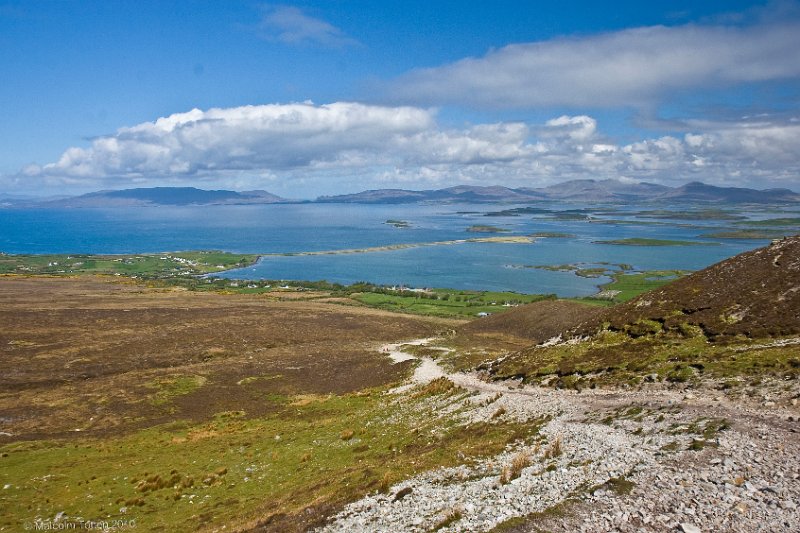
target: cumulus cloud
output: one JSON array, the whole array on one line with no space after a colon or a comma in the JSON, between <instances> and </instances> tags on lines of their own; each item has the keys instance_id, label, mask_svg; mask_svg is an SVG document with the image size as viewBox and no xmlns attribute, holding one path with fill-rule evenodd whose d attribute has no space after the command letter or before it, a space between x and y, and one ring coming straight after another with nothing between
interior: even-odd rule
<instances>
[{"instance_id":1,"label":"cumulus cloud","mask_svg":"<svg viewBox=\"0 0 800 533\"><path fill-rule=\"evenodd\" d=\"M672 91L690 88L727 86L743 83L778 80L800 77L800 63L797 59L797 51L800 47L800 24L796 17L785 20L771 20L748 26L695 25L642 27L601 34L510 45L487 53L484 57L468 58L443 66L412 71L391 83L387 92L395 99L433 105L452 103L497 108L520 108L542 106L606 107L629 106L649 106Z\"/></svg>"},{"instance_id":2,"label":"cumulus cloud","mask_svg":"<svg viewBox=\"0 0 800 533\"><path fill-rule=\"evenodd\" d=\"M278 41L288 44L315 44L334 47L339 47L357 44L356 40L348 36L340 29L321 19L310 16L295 6L278 5L264 8L264 15L259 25L259 35L268 40Z\"/></svg>"},{"instance_id":3,"label":"cumulus cloud","mask_svg":"<svg viewBox=\"0 0 800 533\"><path fill-rule=\"evenodd\" d=\"M118 130L113 134L94 139L89 146L68 148L55 163L30 166L5 182L101 188L185 184L254 188L303 189L308 191L356 190L377 187L407 186L424 187L462 183L537 186L571 179L618 178L676 183L699 179L708 183L746 185L755 179L759 186L797 186L800 169L800 120L793 116L757 116L728 122L688 121L682 133L621 144L604 135L594 117L561 115L541 124L506 122L473 125L461 128L441 127L433 110L413 107L377 106L346 102L317 105L307 102L188 111Z\"/></svg>"}]
</instances>

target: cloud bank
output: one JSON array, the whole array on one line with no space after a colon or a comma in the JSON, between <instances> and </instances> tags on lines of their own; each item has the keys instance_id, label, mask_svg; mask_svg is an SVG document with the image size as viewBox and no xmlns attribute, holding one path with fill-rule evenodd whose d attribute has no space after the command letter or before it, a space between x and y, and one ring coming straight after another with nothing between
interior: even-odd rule
<instances>
[{"instance_id":1,"label":"cloud bank","mask_svg":"<svg viewBox=\"0 0 800 533\"><path fill-rule=\"evenodd\" d=\"M691 24L677 27L656 26L636 28L596 35L509 45L476 58L467 58L444 66L415 70L395 80L386 89L392 99L432 105L455 104L495 108L525 108L545 106L561 106L591 108L628 106L645 107L663 99L671 91L703 87L724 87L738 84L797 78L800 74L797 52L800 47L800 22L796 18L782 21L765 21L749 26L704 26Z\"/></svg>"},{"instance_id":2,"label":"cloud bank","mask_svg":"<svg viewBox=\"0 0 800 533\"><path fill-rule=\"evenodd\" d=\"M70 147L53 163L30 166L8 180L20 188L34 189L39 185L78 186L85 189L154 185L212 183L217 186L278 188L305 192L305 196L336 191L392 186L425 187L468 183L537 186L575 178L625 178L672 183L697 180L720 184L795 185L800 168L800 116L760 116L729 122L691 122L685 134L646 139L622 145L603 135L595 118L585 115L555 117L542 124L507 122L479 124L461 128L442 128L433 110L407 106L378 106L347 102L319 105L308 102L195 110L124 128L91 141L90 147Z\"/></svg>"}]
</instances>

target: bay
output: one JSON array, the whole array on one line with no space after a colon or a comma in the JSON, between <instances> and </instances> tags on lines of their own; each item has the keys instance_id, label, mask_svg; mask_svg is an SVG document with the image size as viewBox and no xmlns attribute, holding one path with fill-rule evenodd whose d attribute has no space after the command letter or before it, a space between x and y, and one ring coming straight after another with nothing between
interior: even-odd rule
<instances>
[{"instance_id":1,"label":"bay","mask_svg":"<svg viewBox=\"0 0 800 533\"><path fill-rule=\"evenodd\" d=\"M60 253L127 254L190 250L220 250L238 253L274 254L376 247L468 239L492 235L466 231L472 225L492 225L509 231L497 235L528 235L539 232L559 232L574 235L568 238L542 238L531 244L469 243L341 255L288 256L270 255L247 269L222 273L222 277L250 279L325 280L342 283L365 281L382 284L479 290L507 290L526 293L553 293L567 297L593 294L605 279L582 278L570 272L554 272L529 267L569 264L627 263L640 270L696 270L760 245L765 241L730 240L711 242L700 235L726 223L719 221L649 224L635 218L633 208L563 204L538 205L549 213L485 217L484 212L521 206L453 205L306 204L239 206L149 207L102 209L0 209L0 251L7 253ZM625 238L654 238L709 243L690 247L678 246L642 247L599 244L595 241ZM591 219L572 220L554 219L552 212L583 210ZM384 223L388 220L408 221L407 229Z\"/></svg>"}]
</instances>

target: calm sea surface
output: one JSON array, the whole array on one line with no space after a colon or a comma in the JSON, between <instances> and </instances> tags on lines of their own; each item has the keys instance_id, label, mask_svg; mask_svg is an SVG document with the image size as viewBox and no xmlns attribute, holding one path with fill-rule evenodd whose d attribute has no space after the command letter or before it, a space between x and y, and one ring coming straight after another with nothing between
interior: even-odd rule
<instances>
[{"instance_id":1,"label":"calm sea surface","mask_svg":"<svg viewBox=\"0 0 800 533\"><path fill-rule=\"evenodd\" d=\"M114 254L193 250L220 250L243 253L277 253L374 247L402 243L419 243L489 236L465 231L474 224L491 225L511 230L500 235L526 235L536 232L565 232L575 237L538 239L534 244L471 243L348 255L267 257L253 267L222 274L227 277L334 281L344 283L364 281L386 284L467 289L508 290L527 293L556 293L562 296L588 295L596 292L596 285L608 280L581 278L572 273L531 269L524 266L569 264L628 263L639 269L699 269L741 252L762 245L764 241L715 240L701 237L703 233L722 227L732 227L729 221L664 221L660 224L648 224L631 216L633 210L617 207L614 213L595 206L594 220L554 220L550 214L488 217L483 213L516 206L474 205L406 205L288 204L284 205L40 210L0 209L0 251L7 253L75 253ZM699 246L632 247L598 244L593 241L633 237L715 242ZM541 207L553 210L579 209L587 206L546 204ZM389 219L406 220L412 227L399 229L385 223ZM627 223L602 224L602 220L631 221Z\"/></svg>"}]
</instances>

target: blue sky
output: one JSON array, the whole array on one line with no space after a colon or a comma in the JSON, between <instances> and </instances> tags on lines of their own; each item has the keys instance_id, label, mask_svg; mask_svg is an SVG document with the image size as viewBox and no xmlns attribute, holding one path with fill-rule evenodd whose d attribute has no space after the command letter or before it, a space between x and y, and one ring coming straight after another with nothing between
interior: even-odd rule
<instances>
[{"instance_id":1,"label":"blue sky","mask_svg":"<svg viewBox=\"0 0 800 533\"><path fill-rule=\"evenodd\" d=\"M341 1L286 3L195 1L23 1L0 1L0 194L70 195L99 189L165 185L268 190L286 196L303 197L384 187L435 188L458 184L547 185L568 179L609 178L677 184L697 180L723 185L800 188L800 2L765 2L547 2Z\"/></svg>"}]
</instances>

